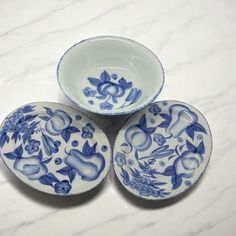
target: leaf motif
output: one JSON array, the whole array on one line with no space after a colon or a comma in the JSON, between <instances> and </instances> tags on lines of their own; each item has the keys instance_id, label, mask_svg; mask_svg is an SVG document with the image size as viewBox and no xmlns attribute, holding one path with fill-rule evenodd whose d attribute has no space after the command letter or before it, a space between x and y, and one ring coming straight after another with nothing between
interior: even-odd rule
<instances>
[{"instance_id":1,"label":"leaf motif","mask_svg":"<svg viewBox=\"0 0 236 236\"><path fill-rule=\"evenodd\" d=\"M121 169L122 173L121 174L122 178L127 181L130 181L129 176L127 172L128 171L125 171L122 167Z\"/></svg>"},{"instance_id":2,"label":"leaf motif","mask_svg":"<svg viewBox=\"0 0 236 236\"><path fill-rule=\"evenodd\" d=\"M9 142L9 138L8 135L5 135L1 137L0 142L0 146L3 147L5 143L8 143Z\"/></svg>"},{"instance_id":3,"label":"leaf motif","mask_svg":"<svg viewBox=\"0 0 236 236\"><path fill-rule=\"evenodd\" d=\"M92 155L96 153L96 151L97 141L90 149L90 155Z\"/></svg>"},{"instance_id":4,"label":"leaf motif","mask_svg":"<svg viewBox=\"0 0 236 236\"><path fill-rule=\"evenodd\" d=\"M125 100L126 102L133 101L136 95L136 91L137 89L136 88L132 88L129 93Z\"/></svg>"},{"instance_id":5,"label":"leaf motif","mask_svg":"<svg viewBox=\"0 0 236 236\"><path fill-rule=\"evenodd\" d=\"M82 152L86 155L89 156L91 152L91 148L87 140L83 146Z\"/></svg>"},{"instance_id":6,"label":"leaf motif","mask_svg":"<svg viewBox=\"0 0 236 236\"><path fill-rule=\"evenodd\" d=\"M193 140L194 136L194 131L191 126L188 126L185 130L186 134Z\"/></svg>"},{"instance_id":7,"label":"leaf motif","mask_svg":"<svg viewBox=\"0 0 236 236\"><path fill-rule=\"evenodd\" d=\"M8 152L10 153L6 153L3 155L9 159L14 160L18 158L18 157L15 152Z\"/></svg>"},{"instance_id":8,"label":"leaf motif","mask_svg":"<svg viewBox=\"0 0 236 236\"><path fill-rule=\"evenodd\" d=\"M135 150L135 159L138 160L139 160L139 157L138 152L139 151Z\"/></svg>"},{"instance_id":9,"label":"leaf motif","mask_svg":"<svg viewBox=\"0 0 236 236\"><path fill-rule=\"evenodd\" d=\"M36 106L28 105L26 107L25 105L22 109L23 113L28 113L34 111L34 107Z\"/></svg>"},{"instance_id":10,"label":"leaf motif","mask_svg":"<svg viewBox=\"0 0 236 236\"><path fill-rule=\"evenodd\" d=\"M16 148L14 152L16 153L17 157L22 157L23 151L22 144Z\"/></svg>"},{"instance_id":11,"label":"leaf motif","mask_svg":"<svg viewBox=\"0 0 236 236\"><path fill-rule=\"evenodd\" d=\"M52 180L50 181L57 182L59 181L53 173L48 173L48 177Z\"/></svg>"},{"instance_id":12,"label":"leaf motif","mask_svg":"<svg viewBox=\"0 0 236 236\"><path fill-rule=\"evenodd\" d=\"M172 176L171 180L172 184L172 190L176 189L181 185L182 181L182 180L181 176L177 175L173 175L175 176Z\"/></svg>"},{"instance_id":13,"label":"leaf motif","mask_svg":"<svg viewBox=\"0 0 236 236\"><path fill-rule=\"evenodd\" d=\"M31 121L37 117L37 115L26 115L24 119L26 121Z\"/></svg>"},{"instance_id":14,"label":"leaf motif","mask_svg":"<svg viewBox=\"0 0 236 236\"><path fill-rule=\"evenodd\" d=\"M48 115L52 116L53 114L53 113L52 109L48 108L49 107L44 107L44 108L46 111Z\"/></svg>"},{"instance_id":15,"label":"leaf motif","mask_svg":"<svg viewBox=\"0 0 236 236\"><path fill-rule=\"evenodd\" d=\"M199 123L195 123L192 125L190 126L192 127L194 131L206 133L204 134L207 134L207 132L205 128L200 124Z\"/></svg>"},{"instance_id":16,"label":"leaf motif","mask_svg":"<svg viewBox=\"0 0 236 236\"><path fill-rule=\"evenodd\" d=\"M197 152L197 148L191 143L187 140L186 141L186 145L189 151L193 152L191 153L196 153Z\"/></svg>"},{"instance_id":17,"label":"leaf motif","mask_svg":"<svg viewBox=\"0 0 236 236\"><path fill-rule=\"evenodd\" d=\"M142 94L142 92L139 88L136 92L135 96L130 104L132 104L136 103L141 96Z\"/></svg>"},{"instance_id":18,"label":"leaf motif","mask_svg":"<svg viewBox=\"0 0 236 236\"><path fill-rule=\"evenodd\" d=\"M13 139L15 143L16 143L19 138L20 140L20 136L19 132L14 132L11 138L12 139Z\"/></svg>"},{"instance_id":19,"label":"leaf motif","mask_svg":"<svg viewBox=\"0 0 236 236\"><path fill-rule=\"evenodd\" d=\"M73 126L71 126L67 128L70 133L73 133L80 132L79 129Z\"/></svg>"},{"instance_id":20,"label":"leaf motif","mask_svg":"<svg viewBox=\"0 0 236 236\"><path fill-rule=\"evenodd\" d=\"M154 133L156 131L156 127L152 127L143 129L145 132L145 133L150 135Z\"/></svg>"},{"instance_id":21,"label":"leaf motif","mask_svg":"<svg viewBox=\"0 0 236 236\"><path fill-rule=\"evenodd\" d=\"M52 159L52 157L47 159L46 159L42 161L44 164L48 164Z\"/></svg>"},{"instance_id":22,"label":"leaf motif","mask_svg":"<svg viewBox=\"0 0 236 236\"><path fill-rule=\"evenodd\" d=\"M198 145L197 152L202 155L203 154L205 153L205 147L203 141Z\"/></svg>"},{"instance_id":23,"label":"leaf motif","mask_svg":"<svg viewBox=\"0 0 236 236\"><path fill-rule=\"evenodd\" d=\"M170 120L171 118L171 116L167 114L159 114L162 118L166 120Z\"/></svg>"},{"instance_id":24,"label":"leaf motif","mask_svg":"<svg viewBox=\"0 0 236 236\"><path fill-rule=\"evenodd\" d=\"M71 169L68 173L68 178L69 176L70 183L72 183L76 176L76 171L73 169Z\"/></svg>"},{"instance_id":25,"label":"leaf motif","mask_svg":"<svg viewBox=\"0 0 236 236\"><path fill-rule=\"evenodd\" d=\"M140 176L140 172L136 169L134 167L134 171L132 168L129 168L132 173L132 176L136 178Z\"/></svg>"},{"instance_id":26,"label":"leaf motif","mask_svg":"<svg viewBox=\"0 0 236 236\"><path fill-rule=\"evenodd\" d=\"M70 140L71 134L71 133L68 129L67 127L67 129L63 129L61 133L62 138L63 138L66 143Z\"/></svg>"},{"instance_id":27,"label":"leaf motif","mask_svg":"<svg viewBox=\"0 0 236 236\"><path fill-rule=\"evenodd\" d=\"M145 114L143 115L142 116L139 121L139 125L141 129L146 129L147 128L146 123L146 118Z\"/></svg>"},{"instance_id":28,"label":"leaf motif","mask_svg":"<svg viewBox=\"0 0 236 236\"><path fill-rule=\"evenodd\" d=\"M68 166L64 167L63 168L56 171L57 172L63 175L68 175L69 171L71 171L72 168Z\"/></svg>"},{"instance_id":29,"label":"leaf motif","mask_svg":"<svg viewBox=\"0 0 236 236\"><path fill-rule=\"evenodd\" d=\"M164 171L163 173L162 171L162 175L167 176L171 176L175 175L175 171L174 166L170 165L172 166L168 166Z\"/></svg>"},{"instance_id":30,"label":"leaf motif","mask_svg":"<svg viewBox=\"0 0 236 236\"><path fill-rule=\"evenodd\" d=\"M88 77L88 79L91 85L96 86L96 87L103 82L101 80L96 78Z\"/></svg>"},{"instance_id":31,"label":"leaf motif","mask_svg":"<svg viewBox=\"0 0 236 236\"><path fill-rule=\"evenodd\" d=\"M101 80L105 82L110 81L110 76L106 70L104 70L101 75L100 78Z\"/></svg>"},{"instance_id":32,"label":"leaf motif","mask_svg":"<svg viewBox=\"0 0 236 236\"><path fill-rule=\"evenodd\" d=\"M39 180L40 183L46 185L51 185L52 187L53 183L54 182L55 182L51 177L47 175L44 175L40 177Z\"/></svg>"},{"instance_id":33,"label":"leaf motif","mask_svg":"<svg viewBox=\"0 0 236 236\"><path fill-rule=\"evenodd\" d=\"M31 139L31 135L26 133L25 133L22 138L23 140L24 145L27 141L29 142Z\"/></svg>"},{"instance_id":34,"label":"leaf motif","mask_svg":"<svg viewBox=\"0 0 236 236\"><path fill-rule=\"evenodd\" d=\"M169 126L170 122L169 120L166 120L162 122L158 125L158 127L163 128L167 128Z\"/></svg>"}]
</instances>

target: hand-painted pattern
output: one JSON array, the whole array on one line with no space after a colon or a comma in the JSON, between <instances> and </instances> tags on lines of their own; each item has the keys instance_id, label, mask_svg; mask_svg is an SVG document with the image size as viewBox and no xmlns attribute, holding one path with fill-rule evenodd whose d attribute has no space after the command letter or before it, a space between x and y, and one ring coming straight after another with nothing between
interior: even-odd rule
<instances>
[{"instance_id":1,"label":"hand-painted pattern","mask_svg":"<svg viewBox=\"0 0 236 236\"><path fill-rule=\"evenodd\" d=\"M84 95L89 98L88 103L92 105L99 101L99 108L103 110L110 110L119 108L123 108L135 103L141 98L142 92L140 89L133 87L132 82L127 82L125 78L121 77L119 80L117 74L112 74L110 75L107 71L103 71L100 76L100 78L96 78L88 77L89 84L94 87L85 87L83 90Z\"/></svg>"},{"instance_id":2,"label":"hand-painted pattern","mask_svg":"<svg viewBox=\"0 0 236 236\"><path fill-rule=\"evenodd\" d=\"M207 137L208 133L199 119L198 115L185 105L176 103L167 104L166 102L160 106L157 104L152 104L146 109L147 113L141 115L137 123L127 126L125 129L123 137L118 137L120 146L115 148L116 152L114 158L115 169L124 185L132 192L140 196L147 198L166 198L179 188L183 189L189 187L192 183L192 179L196 171L202 168L201 166L204 161L204 157L206 146Z\"/></svg>"},{"instance_id":3,"label":"hand-painted pattern","mask_svg":"<svg viewBox=\"0 0 236 236\"><path fill-rule=\"evenodd\" d=\"M40 184L53 187L55 193L65 195L69 194L73 186L73 181L94 181L99 177L105 166L105 159L98 149L98 142L93 143L89 141L93 136L95 129L91 123L84 123L81 129L76 126L73 120L80 120L78 113L73 118L66 112L60 109L53 109L49 107L43 107L44 111L37 112L37 106L28 105L19 109L11 115L6 118L3 124L0 133L0 139L1 151L8 150L3 152L3 158L12 161L12 167L13 171L19 172L26 178L31 181L38 181ZM104 154L108 149L101 145ZM83 141L81 144L77 141L80 136Z\"/></svg>"}]
</instances>

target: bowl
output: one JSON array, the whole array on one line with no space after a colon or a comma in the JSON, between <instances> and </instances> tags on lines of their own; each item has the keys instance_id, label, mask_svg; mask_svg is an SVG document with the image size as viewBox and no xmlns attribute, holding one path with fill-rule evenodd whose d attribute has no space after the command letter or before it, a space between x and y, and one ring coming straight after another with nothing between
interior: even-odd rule
<instances>
[{"instance_id":1,"label":"bowl","mask_svg":"<svg viewBox=\"0 0 236 236\"><path fill-rule=\"evenodd\" d=\"M143 45L130 39L114 36L100 36L84 40L76 44L67 50L61 58L58 64L57 71L57 77L60 88L67 97L81 108L96 113L106 115L120 115L130 113L141 109L153 101L159 94L163 88L164 80L164 71L160 61L152 51Z\"/></svg>"}]
</instances>

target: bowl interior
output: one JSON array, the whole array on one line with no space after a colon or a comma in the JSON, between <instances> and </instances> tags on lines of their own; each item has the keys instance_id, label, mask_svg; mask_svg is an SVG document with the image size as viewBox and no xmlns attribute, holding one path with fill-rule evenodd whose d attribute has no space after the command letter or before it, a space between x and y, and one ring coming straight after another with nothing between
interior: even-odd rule
<instances>
[{"instance_id":1,"label":"bowl interior","mask_svg":"<svg viewBox=\"0 0 236 236\"><path fill-rule=\"evenodd\" d=\"M131 111L137 110L153 100L161 90L164 79L162 66L157 58L149 49L138 43L127 39L116 37L96 37L81 42L73 46L65 53L60 62L58 68L58 79L60 86L64 93L81 107L90 111L104 114L125 113Z\"/></svg>"}]
</instances>

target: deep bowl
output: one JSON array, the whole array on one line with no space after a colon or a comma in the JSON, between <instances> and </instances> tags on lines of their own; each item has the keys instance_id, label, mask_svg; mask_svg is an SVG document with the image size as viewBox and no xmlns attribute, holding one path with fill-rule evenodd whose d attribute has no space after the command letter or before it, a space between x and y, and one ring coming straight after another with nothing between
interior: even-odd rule
<instances>
[{"instance_id":1,"label":"deep bowl","mask_svg":"<svg viewBox=\"0 0 236 236\"><path fill-rule=\"evenodd\" d=\"M164 73L162 65L156 55L150 50L141 44L132 40L120 37L110 36L100 36L84 40L76 44L67 50L59 61L57 69L57 77L60 88L68 98L74 102L80 107L84 109L95 113L107 115L121 115L139 110L149 104L158 96L162 89L164 82Z\"/></svg>"}]
</instances>

